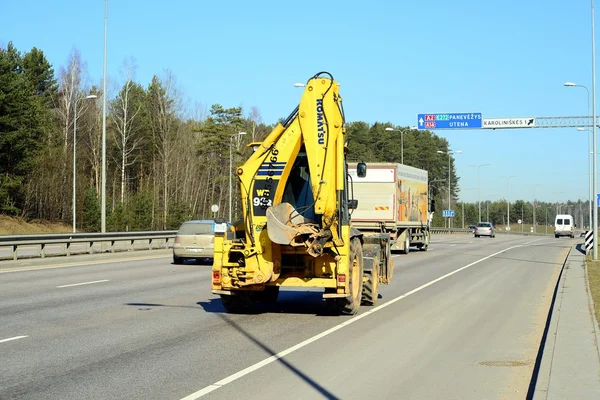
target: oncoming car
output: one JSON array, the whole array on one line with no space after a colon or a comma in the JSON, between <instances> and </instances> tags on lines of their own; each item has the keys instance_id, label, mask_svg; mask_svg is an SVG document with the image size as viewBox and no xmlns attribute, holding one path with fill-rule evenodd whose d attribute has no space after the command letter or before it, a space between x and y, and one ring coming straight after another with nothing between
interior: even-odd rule
<instances>
[{"instance_id":1,"label":"oncoming car","mask_svg":"<svg viewBox=\"0 0 600 400\"><path fill-rule=\"evenodd\" d=\"M211 220L193 220L185 222L179 227L173 247L173 262L176 264L182 264L184 260L192 259L198 261L214 259L214 235L215 221Z\"/></svg>"},{"instance_id":2,"label":"oncoming car","mask_svg":"<svg viewBox=\"0 0 600 400\"><path fill-rule=\"evenodd\" d=\"M474 236L477 238L481 236L488 236L492 238L495 238L495 228L494 228L492 223L488 222L479 222L475 228L474 232Z\"/></svg>"}]
</instances>

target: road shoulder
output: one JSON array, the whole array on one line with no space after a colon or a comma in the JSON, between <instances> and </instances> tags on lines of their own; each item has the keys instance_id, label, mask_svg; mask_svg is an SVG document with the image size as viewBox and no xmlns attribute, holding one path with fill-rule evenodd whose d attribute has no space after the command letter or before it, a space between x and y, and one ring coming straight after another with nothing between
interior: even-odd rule
<instances>
[{"instance_id":1,"label":"road shoulder","mask_svg":"<svg viewBox=\"0 0 600 400\"><path fill-rule=\"evenodd\" d=\"M586 279L585 256L574 246L571 250L564 267L559 283L544 346L533 397L535 399L583 399L600 398L600 358L598 350L598 338L591 306L591 301Z\"/></svg>"}]
</instances>

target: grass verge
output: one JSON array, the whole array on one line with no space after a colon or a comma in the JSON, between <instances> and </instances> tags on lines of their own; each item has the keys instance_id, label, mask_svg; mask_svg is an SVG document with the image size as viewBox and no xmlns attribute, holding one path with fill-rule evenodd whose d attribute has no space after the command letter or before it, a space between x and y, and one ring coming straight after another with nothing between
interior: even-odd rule
<instances>
[{"instance_id":1,"label":"grass verge","mask_svg":"<svg viewBox=\"0 0 600 400\"><path fill-rule=\"evenodd\" d=\"M587 263L588 273L589 285L595 308L594 312L596 316L597 321L600 321L600 261L592 261L588 259Z\"/></svg>"}]
</instances>

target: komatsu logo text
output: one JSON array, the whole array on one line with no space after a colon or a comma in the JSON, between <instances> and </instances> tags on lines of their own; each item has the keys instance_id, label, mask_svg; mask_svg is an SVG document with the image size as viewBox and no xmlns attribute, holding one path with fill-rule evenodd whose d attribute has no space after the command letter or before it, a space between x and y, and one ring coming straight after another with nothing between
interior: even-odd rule
<instances>
[{"instance_id":1,"label":"komatsu logo text","mask_svg":"<svg viewBox=\"0 0 600 400\"><path fill-rule=\"evenodd\" d=\"M325 128L325 123L324 119L322 99L318 99L316 100L317 122L317 128L318 144L322 145L324 144Z\"/></svg>"}]
</instances>

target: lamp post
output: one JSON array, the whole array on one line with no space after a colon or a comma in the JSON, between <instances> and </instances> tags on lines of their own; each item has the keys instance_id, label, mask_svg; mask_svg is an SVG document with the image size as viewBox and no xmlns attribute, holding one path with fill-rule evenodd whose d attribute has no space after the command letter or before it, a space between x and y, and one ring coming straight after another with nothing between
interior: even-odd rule
<instances>
[{"instance_id":1,"label":"lamp post","mask_svg":"<svg viewBox=\"0 0 600 400\"><path fill-rule=\"evenodd\" d=\"M511 193L510 186L510 179L517 177L518 176L508 176L507 178L506 176L508 183L508 188L507 207L507 230L510 230L510 197Z\"/></svg>"},{"instance_id":2,"label":"lamp post","mask_svg":"<svg viewBox=\"0 0 600 400\"><path fill-rule=\"evenodd\" d=\"M594 200L594 196L592 190L593 183L592 178L591 166L592 160L591 149L590 120L590 94L588 88L584 85L577 84L573 82L565 82L564 85L566 87L577 87L584 88L587 93L587 117L588 121L587 131L588 135L587 139L588 145L588 178L589 212L589 225L591 228L592 222L592 203ZM581 128L577 128L578 131L582 131L586 129Z\"/></svg>"},{"instance_id":3,"label":"lamp post","mask_svg":"<svg viewBox=\"0 0 600 400\"><path fill-rule=\"evenodd\" d=\"M480 168L483 167L491 165L489 164L481 164L479 165L469 165L469 167L477 167L478 173L477 171L478 189L477 187L478 195L478 217L479 221L477 222L481 222L481 213L480 194Z\"/></svg>"},{"instance_id":4,"label":"lamp post","mask_svg":"<svg viewBox=\"0 0 600 400\"><path fill-rule=\"evenodd\" d=\"M535 187L539 186L543 186L540 184L532 184L526 186L531 186L533 191L533 201L532 205L533 209L533 225L534 233L537 233L536 222L536 215L535 210L536 212L535 201Z\"/></svg>"},{"instance_id":5,"label":"lamp post","mask_svg":"<svg viewBox=\"0 0 600 400\"><path fill-rule=\"evenodd\" d=\"M596 81L595 74L596 70L595 43L594 12L594 0L591 0L591 16L592 38L592 83L593 101L592 105L593 113L593 142L592 147L593 155L592 159L593 165L593 171L592 175L593 179L593 192L594 196L598 193L597 182L597 159L596 155L597 151L596 120ZM593 260L598 260L598 207L594 206L593 208Z\"/></svg>"},{"instance_id":6,"label":"lamp post","mask_svg":"<svg viewBox=\"0 0 600 400\"><path fill-rule=\"evenodd\" d=\"M247 133L245 132L239 132L236 134L232 134L230 137L230 144L229 148L230 152L230 156L229 177L229 222L232 223L232 195L233 197L232 189L233 191L232 184L232 168L233 170L232 161L233 156L232 153L232 144L233 138L237 135L238 138L240 135L244 135Z\"/></svg>"},{"instance_id":7,"label":"lamp post","mask_svg":"<svg viewBox=\"0 0 600 400\"><path fill-rule=\"evenodd\" d=\"M487 217L486 218L488 222L492 222L490 221L489 212L489 206L490 200L486 200L486 213ZM493 198L501 198L501 195L497 194L494 194L486 196L490 199Z\"/></svg>"},{"instance_id":8,"label":"lamp post","mask_svg":"<svg viewBox=\"0 0 600 400\"><path fill-rule=\"evenodd\" d=\"M449 151L445 152L438 149L437 153L442 154L447 154L448 156L448 210L451 210L451 159L451 155L454 154L458 154L462 153L462 150ZM450 217L448 217L448 228L450 228Z\"/></svg>"},{"instance_id":9,"label":"lamp post","mask_svg":"<svg viewBox=\"0 0 600 400\"><path fill-rule=\"evenodd\" d=\"M77 132L77 105L78 101L77 96L75 96L74 107L73 135L73 178L72 208L72 232L75 233L76 231L76 154ZM95 95L89 95L84 99L94 99L98 97Z\"/></svg>"},{"instance_id":10,"label":"lamp post","mask_svg":"<svg viewBox=\"0 0 600 400\"><path fill-rule=\"evenodd\" d=\"M465 228L464 217L464 199L463 197L462 204L462 226L463 230ZM461 189L461 194L463 191L474 190L477 188L467 188L465 189Z\"/></svg>"},{"instance_id":11,"label":"lamp post","mask_svg":"<svg viewBox=\"0 0 600 400\"><path fill-rule=\"evenodd\" d=\"M403 157L403 137L406 132L407 131L401 130L397 130L390 127L386 127L385 130L385 131L389 131L400 132L401 134L401 164L404 164Z\"/></svg>"},{"instance_id":12,"label":"lamp post","mask_svg":"<svg viewBox=\"0 0 600 400\"><path fill-rule=\"evenodd\" d=\"M101 198L101 231L102 233L106 232L106 100L107 96L106 91L106 86L107 44L107 29L108 7L108 0L105 0L104 29L104 45L103 68L103 101L102 124L102 175Z\"/></svg>"}]
</instances>

